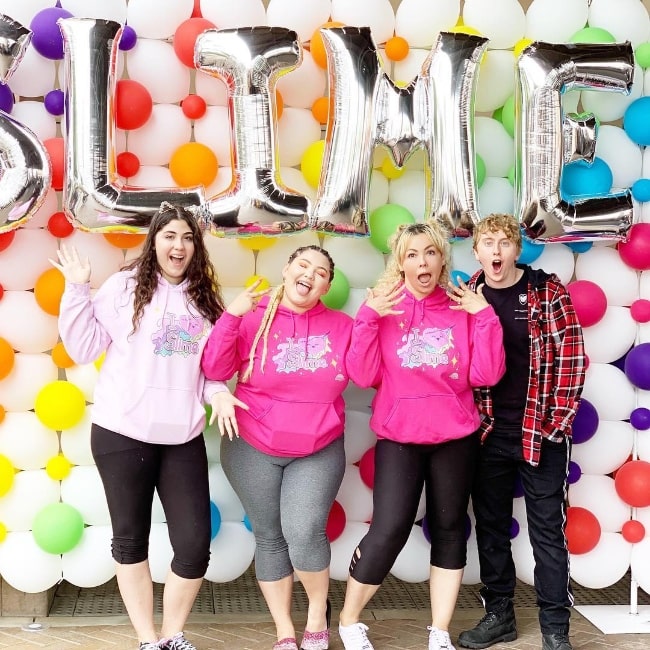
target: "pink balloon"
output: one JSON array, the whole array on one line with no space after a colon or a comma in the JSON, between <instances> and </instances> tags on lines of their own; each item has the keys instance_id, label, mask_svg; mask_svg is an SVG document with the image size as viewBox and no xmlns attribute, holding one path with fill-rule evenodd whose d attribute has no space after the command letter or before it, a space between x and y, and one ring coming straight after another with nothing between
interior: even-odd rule
<instances>
[{"instance_id":1,"label":"pink balloon","mask_svg":"<svg viewBox=\"0 0 650 650\"><path fill-rule=\"evenodd\" d=\"M632 303L630 310L631 315L634 320L639 323L645 323L650 321L650 300L644 299L638 299Z\"/></svg>"},{"instance_id":2,"label":"pink balloon","mask_svg":"<svg viewBox=\"0 0 650 650\"><path fill-rule=\"evenodd\" d=\"M606 295L599 285L587 280L577 280L568 284L567 288L580 323L584 327L589 327L599 322L605 314L607 307L607 300Z\"/></svg>"},{"instance_id":3,"label":"pink balloon","mask_svg":"<svg viewBox=\"0 0 650 650\"><path fill-rule=\"evenodd\" d=\"M639 270L646 270L650 269L650 223L639 223L633 225L628 232L626 241L618 243L618 251L621 258L625 264L634 269Z\"/></svg>"}]
</instances>

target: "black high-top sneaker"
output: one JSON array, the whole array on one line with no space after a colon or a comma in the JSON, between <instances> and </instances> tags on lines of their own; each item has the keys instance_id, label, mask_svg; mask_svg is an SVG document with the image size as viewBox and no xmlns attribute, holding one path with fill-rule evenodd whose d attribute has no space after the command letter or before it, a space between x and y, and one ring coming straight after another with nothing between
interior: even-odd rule
<instances>
[{"instance_id":1,"label":"black high-top sneaker","mask_svg":"<svg viewBox=\"0 0 650 650\"><path fill-rule=\"evenodd\" d=\"M461 647L473 649L487 648L497 643L513 641L517 638L517 633L514 607L510 599L504 599L499 605L488 611L473 629L462 632L459 636L458 642Z\"/></svg>"}]
</instances>

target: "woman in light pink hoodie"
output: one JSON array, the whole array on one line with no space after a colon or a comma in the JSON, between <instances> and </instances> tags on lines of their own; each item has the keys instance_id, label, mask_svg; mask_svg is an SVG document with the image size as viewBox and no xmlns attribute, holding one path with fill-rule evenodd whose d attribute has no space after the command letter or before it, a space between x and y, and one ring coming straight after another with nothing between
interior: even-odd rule
<instances>
[{"instance_id":1,"label":"woman in light pink hoodie","mask_svg":"<svg viewBox=\"0 0 650 650\"><path fill-rule=\"evenodd\" d=\"M411 532L423 487L426 491L426 518L431 537L430 580L432 619L429 637L429 650L453 649L448 632L466 560L465 520L479 442L479 416L472 389L496 383L506 369L500 321L479 290L475 293L465 291L462 296L446 292L450 260L450 248L445 231L435 222L401 226L392 239L392 255L384 275L357 314L346 364L352 380L363 387L377 387L370 423L378 438L375 453L374 507L371 527L353 554L339 631L346 650L372 650L365 625L359 622L360 614L389 571Z\"/></svg>"},{"instance_id":2,"label":"woman in light pink hoodie","mask_svg":"<svg viewBox=\"0 0 650 650\"><path fill-rule=\"evenodd\" d=\"M277 639L274 650L297 650L296 634L291 617L291 597L295 571L309 598L308 616L300 647L306 650L327 650L329 638L329 580L330 546L325 532L328 515L342 480L345 464L343 440L344 404L342 393L348 382L345 358L350 340L352 319L345 314L325 307L319 299L329 290L335 266L327 251L315 245L296 249L283 269L283 283L268 297L254 285L237 297L217 321L204 351L203 368L208 378L226 381L238 373L235 395L250 408L237 414L241 438L221 441L221 464L248 514L256 540L256 576L276 625Z\"/></svg>"}]
</instances>

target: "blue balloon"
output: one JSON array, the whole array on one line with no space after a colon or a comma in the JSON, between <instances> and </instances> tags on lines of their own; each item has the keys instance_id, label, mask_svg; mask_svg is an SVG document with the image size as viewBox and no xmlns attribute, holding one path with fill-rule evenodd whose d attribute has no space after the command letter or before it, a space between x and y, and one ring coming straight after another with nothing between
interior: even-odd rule
<instances>
[{"instance_id":1,"label":"blue balloon","mask_svg":"<svg viewBox=\"0 0 650 650\"><path fill-rule=\"evenodd\" d=\"M527 238L522 236L522 249L517 261L522 264L529 264L536 260L542 253L546 245L542 243L535 243Z\"/></svg>"},{"instance_id":2,"label":"blue balloon","mask_svg":"<svg viewBox=\"0 0 650 650\"><path fill-rule=\"evenodd\" d=\"M252 532L252 527L251 523L247 514L244 516L243 523L247 529L248 530L251 532Z\"/></svg>"},{"instance_id":3,"label":"blue balloon","mask_svg":"<svg viewBox=\"0 0 650 650\"><path fill-rule=\"evenodd\" d=\"M591 249L593 245L593 242L570 242L565 244L574 252L577 253L582 253L587 251Z\"/></svg>"},{"instance_id":4,"label":"blue balloon","mask_svg":"<svg viewBox=\"0 0 650 650\"><path fill-rule=\"evenodd\" d=\"M645 96L638 98L629 105L626 110L623 117L623 128L630 139L639 145L650 145L650 96Z\"/></svg>"},{"instance_id":5,"label":"blue balloon","mask_svg":"<svg viewBox=\"0 0 650 650\"><path fill-rule=\"evenodd\" d=\"M634 199L640 202L646 202L650 201L650 179L643 178L634 182L631 189L632 195Z\"/></svg>"},{"instance_id":6,"label":"blue balloon","mask_svg":"<svg viewBox=\"0 0 650 650\"><path fill-rule=\"evenodd\" d=\"M466 283L470 280L471 276L461 270L453 269L450 273L450 278L453 283L458 286L460 281Z\"/></svg>"},{"instance_id":7,"label":"blue balloon","mask_svg":"<svg viewBox=\"0 0 650 650\"><path fill-rule=\"evenodd\" d=\"M578 161L565 165L562 172L560 187L560 192L563 199L571 203L591 197L605 196L609 194L613 183L613 175L610 168L605 161L596 157L591 165L583 161Z\"/></svg>"},{"instance_id":8,"label":"blue balloon","mask_svg":"<svg viewBox=\"0 0 650 650\"><path fill-rule=\"evenodd\" d=\"M211 530L211 540L213 540L217 535L220 529L221 523L221 515L219 510L217 506L210 500L210 508Z\"/></svg>"}]
</instances>

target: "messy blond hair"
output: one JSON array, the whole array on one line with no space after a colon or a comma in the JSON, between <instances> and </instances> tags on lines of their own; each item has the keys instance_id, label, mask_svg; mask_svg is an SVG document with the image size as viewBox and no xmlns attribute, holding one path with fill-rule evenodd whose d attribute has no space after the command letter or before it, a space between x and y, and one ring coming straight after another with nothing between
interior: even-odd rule
<instances>
[{"instance_id":1,"label":"messy blond hair","mask_svg":"<svg viewBox=\"0 0 650 650\"><path fill-rule=\"evenodd\" d=\"M451 263L451 249L448 239L448 233L443 225L437 221L430 220L423 223L401 224L390 238L389 243L391 254L384 271L377 281L376 288L385 290L394 285L404 277L399 267L403 263L410 240L417 235L426 235L443 259L443 265L439 281L440 286L446 286L449 279L449 271Z\"/></svg>"},{"instance_id":2,"label":"messy blond hair","mask_svg":"<svg viewBox=\"0 0 650 650\"><path fill-rule=\"evenodd\" d=\"M520 226L516 218L512 215L504 213L492 213L481 220L474 226L473 235L473 248L476 249L481 236L487 233L495 233L501 230L506 236L516 247L519 253L522 249L522 238Z\"/></svg>"}]
</instances>

